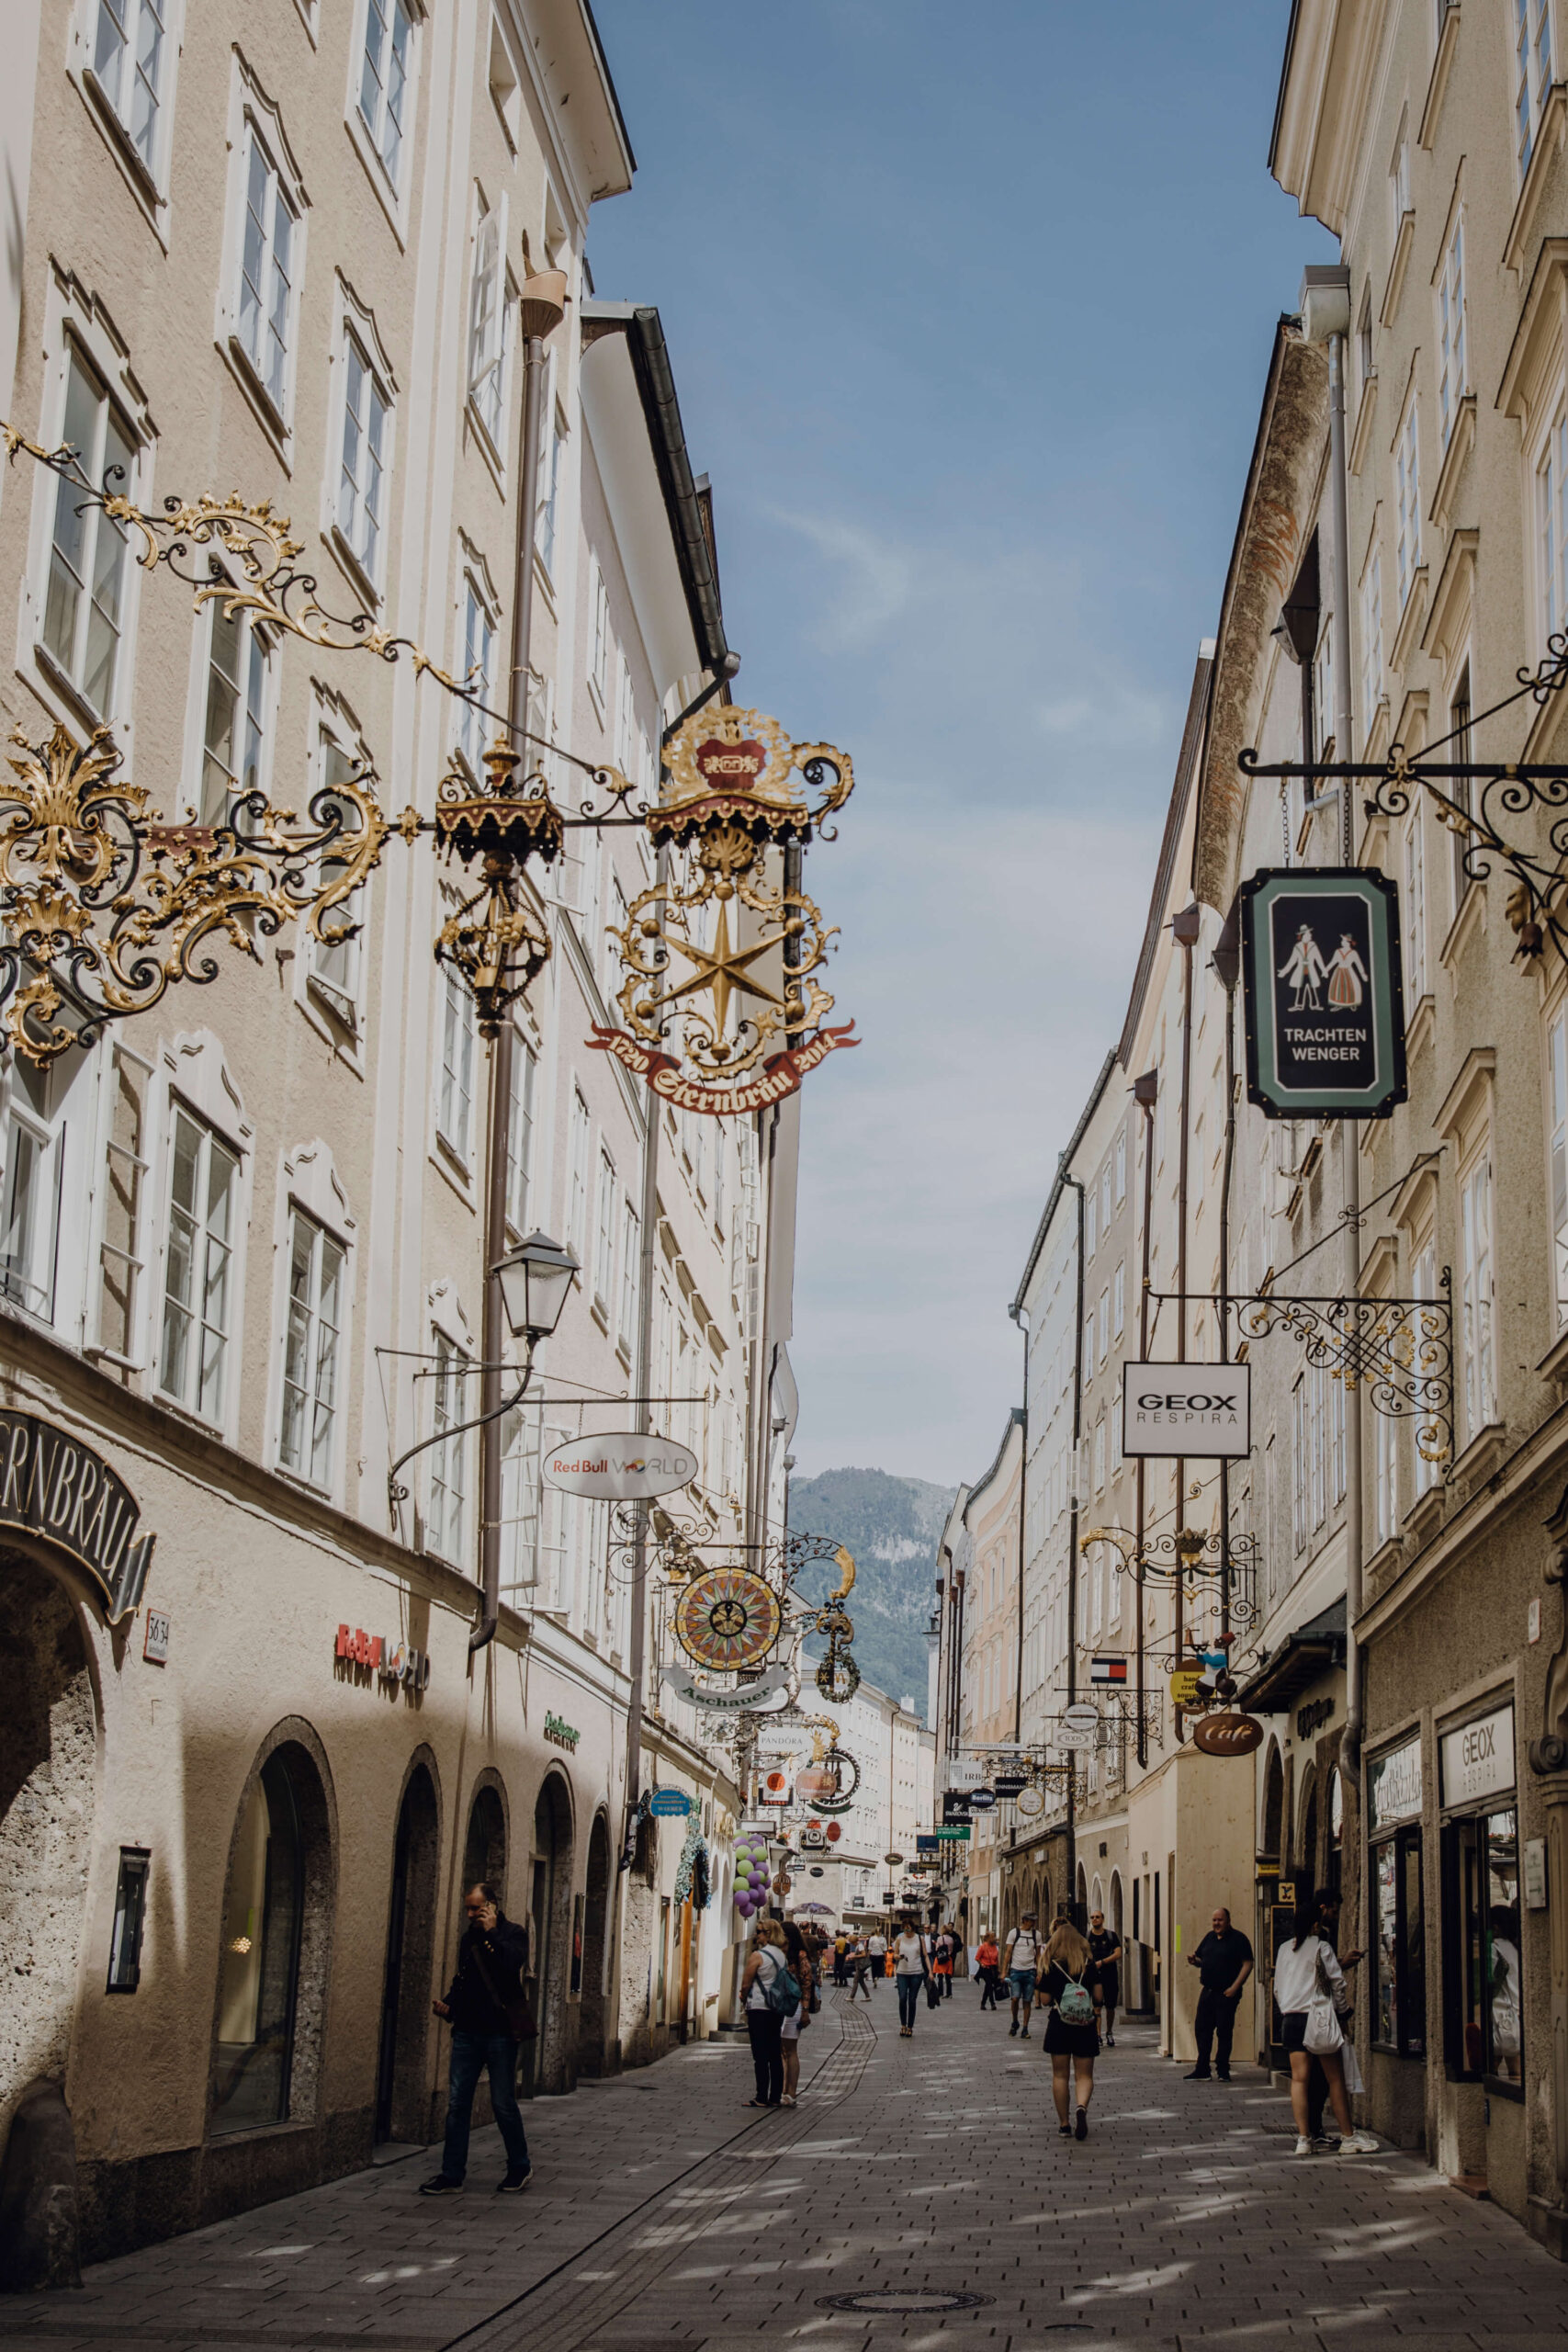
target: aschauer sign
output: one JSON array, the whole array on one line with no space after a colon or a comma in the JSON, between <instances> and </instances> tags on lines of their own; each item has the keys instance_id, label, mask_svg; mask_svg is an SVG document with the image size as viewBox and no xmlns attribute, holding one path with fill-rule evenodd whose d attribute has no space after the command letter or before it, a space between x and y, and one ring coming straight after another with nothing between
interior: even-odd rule
<instances>
[{"instance_id":1,"label":"aschauer sign","mask_svg":"<svg viewBox=\"0 0 1568 2352\"><path fill-rule=\"evenodd\" d=\"M1383 1118L1407 1095L1396 885L1383 873L1365 867L1261 869L1238 888L1248 1098L1270 1117Z\"/></svg>"},{"instance_id":2,"label":"aschauer sign","mask_svg":"<svg viewBox=\"0 0 1568 2352\"><path fill-rule=\"evenodd\" d=\"M1123 1369L1123 1453L1134 1457L1237 1458L1250 1453L1250 1367L1243 1363L1128 1363Z\"/></svg>"}]
</instances>

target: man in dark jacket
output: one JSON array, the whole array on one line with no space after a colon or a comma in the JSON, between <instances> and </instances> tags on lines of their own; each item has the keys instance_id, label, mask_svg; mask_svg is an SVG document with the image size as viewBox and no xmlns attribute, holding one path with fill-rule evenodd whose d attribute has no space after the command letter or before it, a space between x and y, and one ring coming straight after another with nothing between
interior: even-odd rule
<instances>
[{"instance_id":1,"label":"man in dark jacket","mask_svg":"<svg viewBox=\"0 0 1568 2352\"><path fill-rule=\"evenodd\" d=\"M480 2076L488 2068L493 2113L506 2149L507 2171L497 2190L515 2194L527 2187L532 2170L514 2084L519 2038L515 2030L523 2007L521 1978L528 1956L525 1928L503 1917L498 1888L487 1882L472 1886L466 1898L467 1929L459 1944L456 1971L446 1998L433 2003L434 2014L452 2022L448 2103L442 2170L421 2186L421 2195L438 2196L460 2191L467 2170L472 2102Z\"/></svg>"}]
</instances>

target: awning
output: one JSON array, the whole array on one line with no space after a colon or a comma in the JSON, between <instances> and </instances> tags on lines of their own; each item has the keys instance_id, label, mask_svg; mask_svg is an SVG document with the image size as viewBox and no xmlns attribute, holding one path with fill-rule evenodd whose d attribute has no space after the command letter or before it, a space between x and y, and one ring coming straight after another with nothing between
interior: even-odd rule
<instances>
[{"instance_id":1,"label":"awning","mask_svg":"<svg viewBox=\"0 0 1568 2352\"><path fill-rule=\"evenodd\" d=\"M1323 1674L1344 1666L1347 1647L1346 1606L1342 1597L1319 1615L1291 1633L1270 1656L1267 1657L1239 1690L1237 1704L1256 1713L1285 1713Z\"/></svg>"}]
</instances>

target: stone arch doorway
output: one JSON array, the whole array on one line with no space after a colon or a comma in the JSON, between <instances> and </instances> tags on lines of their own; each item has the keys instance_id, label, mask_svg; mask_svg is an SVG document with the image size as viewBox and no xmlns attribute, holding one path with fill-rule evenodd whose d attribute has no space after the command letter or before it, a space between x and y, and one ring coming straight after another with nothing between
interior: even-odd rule
<instances>
[{"instance_id":1,"label":"stone arch doorway","mask_svg":"<svg viewBox=\"0 0 1568 2352\"><path fill-rule=\"evenodd\" d=\"M332 1927L333 1838L330 1798L306 1727L285 1724L269 1739L245 1789L231 1850L221 1931L209 2124L213 2138L312 2118L316 2110Z\"/></svg>"},{"instance_id":2,"label":"stone arch doorway","mask_svg":"<svg viewBox=\"0 0 1568 2352\"><path fill-rule=\"evenodd\" d=\"M374 2135L377 2143L423 2140L429 2128L429 2099L425 2084L432 1969L435 1940L440 1808L430 1767L421 1759L411 1769L400 1807L394 1838L378 2051Z\"/></svg>"},{"instance_id":3,"label":"stone arch doorway","mask_svg":"<svg viewBox=\"0 0 1568 2352\"><path fill-rule=\"evenodd\" d=\"M0 2143L6 2138L17 2098L29 2083L43 2078L63 2085L69 2056L93 1836L96 1777L96 1710L85 1642L75 1604L61 1581L29 1555L0 1548L0 1664L5 1668L6 1704L0 1711L0 1981L6 1986L5 2031L0 2038Z\"/></svg>"},{"instance_id":4,"label":"stone arch doorway","mask_svg":"<svg viewBox=\"0 0 1568 2352\"><path fill-rule=\"evenodd\" d=\"M1088 1892L1087 1878L1084 1866L1081 1862L1077 1865L1076 1896L1076 1917L1073 1923L1082 1930L1087 1928L1088 1909Z\"/></svg>"},{"instance_id":5,"label":"stone arch doorway","mask_svg":"<svg viewBox=\"0 0 1568 2352\"><path fill-rule=\"evenodd\" d=\"M486 1775L476 1787L470 1805L464 1848L462 1894L478 1883L488 1882L500 1890L503 1904L506 1891L508 1844L505 1805L500 1787L492 1777Z\"/></svg>"},{"instance_id":6,"label":"stone arch doorway","mask_svg":"<svg viewBox=\"0 0 1568 2352\"><path fill-rule=\"evenodd\" d=\"M575 2033L567 1998L573 1849L570 1795L564 1775L553 1770L547 1777L536 1803L528 1905L528 1991L538 2031L525 2052L530 2088L535 2093L570 2090L576 2070Z\"/></svg>"},{"instance_id":7,"label":"stone arch doorway","mask_svg":"<svg viewBox=\"0 0 1568 2352\"><path fill-rule=\"evenodd\" d=\"M1315 1771L1309 1770L1303 1784L1300 1853L1297 1872L1298 1900L1307 1904L1315 1890L1318 1863L1318 1785Z\"/></svg>"},{"instance_id":8,"label":"stone arch doorway","mask_svg":"<svg viewBox=\"0 0 1568 2352\"><path fill-rule=\"evenodd\" d=\"M1120 1939L1123 1933L1123 1894L1122 1878L1119 1871L1112 1871L1111 1885L1111 1905L1109 1924L1113 1933Z\"/></svg>"},{"instance_id":9,"label":"stone arch doorway","mask_svg":"<svg viewBox=\"0 0 1568 2352\"><path fill-rule=\"evenodd\" d=\"M609 1833L604 1811L595 1814L588 1846L581 1974L581 2004L579 2043L579 2064L581 2072L597 2076L604 2069L607 2017L605 1985L609 1899L612 1874Z\"/></svg>"},{"instance_id":10,"label":"stone arch doorway","mask_svg":"<svg viewBox=\"0 0 1568 2352\"><path fill-rule=\"evenodd\" d=\"M1270 1740L1266 1768L1260 1843L1260 1853L1263 1860L1277 1864L1281 1863L1285 1794L1283 1764L1278 1742Z\"/></svg>"}]
</instances>

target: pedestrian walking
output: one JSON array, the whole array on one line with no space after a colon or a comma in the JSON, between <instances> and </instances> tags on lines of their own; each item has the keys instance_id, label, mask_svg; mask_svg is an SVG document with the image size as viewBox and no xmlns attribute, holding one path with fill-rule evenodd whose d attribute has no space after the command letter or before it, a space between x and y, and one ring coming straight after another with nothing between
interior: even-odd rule
<instances>
[{"instance_id":1,"label":"pedestrian walking","mask_svg":"<svg viewBox=\"0 0 1568 2352\"><path fill-rule=\"evenodd\" d=\"M1338 2153L1339 2138L1325 2132L1324 2120L1329 2098L1329 2082L1319 2057L1314 2052L1310 2063L1307 2091L1308 2132L1314 2152ZM1348 1977L1364 1955L1359 1949L1341 1955L1338 1951L1338 1929L1342 1900L1337 1891L1322 1888L1313 1900L1318 1934L1334 1949L1349 1992ZM1350 2045L1354 2012L1348 2007L1338 2013L1347 2046ZM1352 2097L1359 2086L1348 2069L1355 2064L1353 2049L1347 2065L1347 2091Z\"/></svg>"},{"instance_id":2,"label":"pedestrian walking","mask_svg":"<svg viewBox=\"0 0 1568 2352\"><path fill-rule=\"evenodd\" d=\"M1339 2013L1349 2011L1349 1993L1341 1966L1330 1942L1320 1933L1317 1904L1310 1900L1297 1908L1294 1937L1280 1947L1274 1959L1274 1993L1281 2013L1282 2041L1290 2058L1292 2106L1297 2131L1295 2155L1305 2157L1314 2153L1309 2118L1308 2088L1311 2062L1314 2055L1323 2067L1334 2112L1341 2131L1340 2155L1351 2156L1376 2152L1379 2143L1373 2136L1356 2132L1350 2115L1343 2059L1345 2039Z\"/></svg>"},{"instance_id":3,"label":"pedestrian walking","mask_svg":"<svg viewBox=\"0 0 1568 2352\"><path fill-rule=\"evenodd\" d=\"M874 1982L886 1973L887 1964L887 1946L886 1937L878 1930L874 1930L867 1938L867 1947L870 1962L870 1977Z\"/></svg>"},{"instance_id":4,"label":"pedestrian walking","mask_svg":"<svg viewBox=\"0 0 1568 2352\"><path fill-rule=\"evenodd\" d=\"M1094 2004L1098 1970L1088 1940L1068 1918L1059 1919L1041 1959L1040 1994L1050 2011L1042 2046L1052 2061L1053 2094L1061 2136L1088 2137L1088 2109L1092 2096L1094 2063L1100 2047ZM1076 2120L1069 2120L1069 2109L1076 2089Z\"/></svg>"},{"instance_id":5,"label":"pedestrian walking","mask_svg":"<svg viewBox=\"0 0 1568 2352\"><path fill-rule=\"evenodd\" d=\"M857 1940L852 1950L853 1981L851 1993L852 2003L859 1993L869 2001L871 1997L870 1986L873 1964L867 1940L863 1937Z\"/></svg>"},{"instance_id":6,"label":"pedestrian walking","mask_svg":"<svg viewBox=\"0 0 1568 2352\"><path fill-rule=\"evenodd\" d=\"M935 1942L934 1973L939 1998L952 1998L956 1939L950 1930L942 1929L938 1933Z\"/></svg>"},{"instance_id":7,"label":"pedestrian walking","mask_svg":"<svg viewBox=\"0 0 1568 2352\"><path fill-rule=\"evenodd\" d=\"M1091 1913L1088 1940L1096 1964L1098 1981L1097 1998L1101 2012L1100 2028L1104 2047L1114 2048L1114 2024L1120 1992L1120 1965L1122 1949L1120 1935L1107 1928L1103 1912Z\"/></svg>"},{"instance_id":8,"label":"pedestrian walking","mask_svg":"<svg viewBox=\"0 0 1568 2352\"><path fill-rule=\"evenodd\" d=\"M982 1987L980 2007L996 2011L1000 1952L994 1938L987 1929L983 1935L976 1953L976 1973Z\"/></svg>"},{"instance_id":9,"label":"pedestrian walking","mask_svg":"<svg viewBox=\"0 0 1568 2352\"><path fill-rule=\"evenodd\" d=\"M816 1970L814 1948L795 1922L784 1922L788 1963L800 1986L800 1999L793 2012L784 2019L781 2030L781 2052L783 2066L782 2106L793 2108L796 2104L799 2078L799 2036L809 2024Z\"/></svg>"},{"instance_id":10,"label":"pedestrian walking","mask_svg":"<svg viewBox=\"0 0 1568 2352\"><path fill-rule=\"evenodd\" d=\"M1039 1966L1040 1947L1035 1912L1024 1912L1019 1927L1010 1931L1004 1948L1003 1963L1007 1976L1011 2006L1010 2035L1030 2039L1030 2019L1034 2002Z\"/></svg>"},{"instance_id":11,"label":"pedestrian walking","mask_svg":"<svg viewBox=\"0 0 1568 2352\"><path fill-rule=\"evenodd\" d=\"M465 1898L466 1929L459 1941L454 1975L445 1998L433 2002L434 2014L451 2024L447 2106L441 2170L421 2185L419 2194L432 2197L460 2192L466 2178L473 2098L481 2075L488 2071L492 2111L506 2152L506 2171L497 2192L518 2193L526 2188L533 2172L514 2085L519 2042L536 2031L521 1984L528 1955L525 1929L504 1916L498 1886L487 1881L471 1886Z\"/></svg>"},{"instance_id":12,"label":"pedestrian walking","mask_svg":"<svg viewBox=\"0 0 1568 2352\"><path fill-rule=\"evenodd\" d=\"M921 1986L928 1982L928 1964L925 1940L912 1921L904 1921L894 1945L895 1979L898 2003L901 2038L911 2038Z\"/></svg>"},{"instance_id":13,"label":"pedestrian walking","mask_svg":"<svg viewBox=\"0 0 1568 2352\"><path fill-rule=\"evenodd\" d=\"M1254 1968L1253 1948L1246 1934L1234 1927L1228 1908L1219 1907L1213 1912L1211 1928L1189 1960L1200 1972L1200 1992L1195 2018L1197 2050L1196 2064L1185 2079L1207 2080L1211 2074L1211 2048L1214 2054L1213 2071L1219 2079L1228 2083L1235 2021L1241 1993Z\"/></svg>"},{"instance_id":14,"label":"pedestrian walking","mask_svg":"<svg viewBox=\"0 0 1568 2352\"><path fill-rule=\"evenodd\" d=\"M745 1963L741 1990L754 2066L755 2094L749 2104L755 2108L776 2108L782 2103L784 2086L782 2035L784 2019L794 2013L799 1999L799 1984L786 1966L786 1938L782 1922L767 1917L758 1923L754 1946Z\"/></svg>"},{"instance_id":15,"label":"pedestrian walking","mask_svg":"<svg viewBox=\"0 0 1568 2352\"><path fill-rule=\"evenodd\" d=\"M849 1939L841 1929L834 1939L833 1951L833 1980L836 1986L841 1988L848 1983Z\"/></svg>"}]
</instances>

